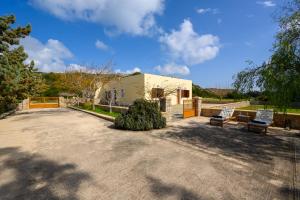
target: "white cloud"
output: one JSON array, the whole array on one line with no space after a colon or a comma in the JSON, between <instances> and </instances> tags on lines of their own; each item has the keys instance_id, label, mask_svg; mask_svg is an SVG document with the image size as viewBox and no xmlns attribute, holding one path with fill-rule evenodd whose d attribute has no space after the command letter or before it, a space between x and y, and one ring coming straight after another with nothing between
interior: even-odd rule
<instances>
[{"instance_id":1,"label":"white cloud","mask_svg":"<svg viewBox=\"0 0 300 200\"><path fill-rule=\"evenodd\" d=\"M74 71L88 71L89 69L89 67L82 65L72 63L67 66L67 70Z\"/></svg>"},{"instance_id":2,"label":"white cloud","mask_svg":"<svg viewBox=\"0 0 300 200\"><path fill-rule=\"evenodd\" d=\"M103 42L99 40L96 40L95 44L96 48L103 50L108 50L109 47Z\"/></svg>"},{"instance_id":3,"label":"white cloud","mask_svg":"<svg viewBox=\"0 0 300 200\"><path fill-rule=\"evenodd\" d=\"M269 0L265 1L257 1L257 4L264 5L262 6L269 7L273 7L277 5L273 2L274 1Z\"/></svg>"},{"instance_id":4,"label":"white cloud","mask_svg":"<svg viewBox=\"0 0 300 200\"><path fill-rule=\"evenodd\" d=\"M148 34L152 29L156 27L155 16L163 13L164 7L164 0L29 0L30 4L36 7L46 11L61 19L70 21L79 20L84 20L90 22L98 23L114 29L118 32L130 33L136 35L141 35Z\"/></svg>"},{"instance_id":5,"label":"white cloud","mask_svg":"<svg viewBox=\"0 0 300 200\"><path fill-rule=\"evenodd\" d=\"M66 65L64 61L66 59L72 58L73 56L71 52L68 48L64 46L64 44L57 40L51 39L50 39L44 44L37 39L29 36L25 38L20 41L20 44L23 45L25 50L28 55L28 58L26 62L30 62L32 59L35 63L35 65L40 71L44 72L48 72L52 71L55 72L64 71L66 67Z\"/></svg>"},{"instance_id":6,"label":"white cloud","mask_svg":"<svg viewBox=\"0 0 300 200\"><path fill-rule=\"evenodd\" d=\"M188 67L184 65L168 64L167 64L163 66L158 65L160 66L153 67L155 68L153 69L161 73L162 74L168 75L177 74L182 75L186 75L190 74L190 71Z\"/></svg>"},{"instance_id":7,"label":"white cloud","mask_svg":"<svg viewBox=\"0 0 300 200\"><path fill-rule=\"evenodd\" d=\"M220 24L224 21L220 18L218 18L217 21L218 24Z\"/></svg>"},{"instance_id":8,"label":"white cloud","mask_svg":"<svg viewBox=\"0 0 300 200\"><path fill-rule=\"evenodd\" d=\"M204 35L200 35L194 31L192 23L188 20L184 20L180 27L180 30L174 30L170 33L165 34L160 37L160 41L172 58L177 60L182 61L186 64L191 65L199 64L212 59L216 57L219 51L220 47L219 42L219 37L209 34Z\"/></svg>"},{"instance_id":9,"label":"white cloud","mask_svg":"<svg viewBox=\"0 0 300 200\"><path fill-rule=\"evenodd\" d=\"M137 67L134 68L130 70L123 71L119 69L115 70L116 73L125 74L131 74L137 72L141 72L141 69Z\"/></svg>"},{"instance_id":10,"label":"white cloud","mask_svg":"<svg viewBox=\"0 0 300 200\"><path fill-rule=\"evenodd\" d=\"M198 14L212 13L213 14L219 14L219 9L207 8L200 8L196 10Z\"/></svg>"}]
</instances>

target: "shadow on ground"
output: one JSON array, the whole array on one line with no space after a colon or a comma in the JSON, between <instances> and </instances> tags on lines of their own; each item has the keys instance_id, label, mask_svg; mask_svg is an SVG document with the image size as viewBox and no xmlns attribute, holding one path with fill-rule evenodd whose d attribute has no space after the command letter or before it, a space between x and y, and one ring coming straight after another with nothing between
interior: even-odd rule
<instances>
[{"instance_id":1,"label":"shadow on ground","mask_svg":"<svg viewBox=\"0 0 300 200\"><path fill-rule=\"evenodd\" d=\"M183 141L190 144L201 148L202 149L216 150L219 153L236 158L245 160L250 161L256 161L268 163L275 157L278 157L285 160L290 160L293 147L292 142L281 137L272 135L266 135L249 132L243 129L242 130L235 128L223 128L206 125L201 124L201 125L195 122L191 122L186 126L176 126L171 128L171 130L164 133L160 135L160 137L174 139L179 141Z\"/></svg>"},{"instance_id":2,"label":"shadow on ground","mask_svg":"<svg viewBox=\"0 0 300 200\"><path fill-rule=\"evenodd\" d=\"M0 177L2 177L0 183L0 199L3 200L24 199L53 200L60 199L64 200L69 199L75 200L78 199L76 194L79 188L80 184L91 179L91 177L87 173L77 170L75 164L61 164L44 158L38 155L28 153L20 151L18 148L0 148ZM13 174L5 175L5 172L9 172Z\"/></svg>"},{"instance_id":3,"label":"shadow on ground","mask_svg":"<svg viewBox=\"0 0 300 200\"><path fill-rule=\"evenodd\" d=\"M300 199L300 190L298 188L282 187L280 190L281 194L285 196L285 197L289 197L289 199L297 200Z\"/></svg>"},{"instance_id":4,"label":"shadow on ground","mask_svg":"<svg viewBox=\"0 0 300 200\"><path fill-rule=\"evenodd\" d=\"M31 119L37 119L43 116L52 116L56 115L60 113L68 113L72 111L65 109L54 108L54 109L36 110L25 111L16 113L10 116L19 116L16 118L14 118L14 121L19 121Z\"/></svg>"},{"instance_id":5,"label":"shadow on ground","mask_svg":"<svg viewBox=\"0 0 300 200\"><path fill-rule=\"evenodd\" d=\"M201 198L195 193L181 186L173 184L170 184L164 183L160 180L156 178L149 176L147 177L146 177L148 182L149 182L151 188L150 189L153 195L154 194L157 198L162 199L164 199L168 197L169 196L176 196L176 199L187 200L199 200L203 199Z\"/></svg>"}]
</instances>

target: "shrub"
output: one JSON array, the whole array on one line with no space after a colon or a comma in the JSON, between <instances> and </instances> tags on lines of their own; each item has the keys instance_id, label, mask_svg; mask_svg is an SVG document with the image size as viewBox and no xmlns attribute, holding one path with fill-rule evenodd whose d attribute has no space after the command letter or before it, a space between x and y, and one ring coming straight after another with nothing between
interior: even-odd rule
<instances>
[{"instance_id":1,"label":"shrub","mask_svg":"<svg viewBox=\"0 0 300 200\"><path fill-rule=\"evenodd\" d=\"M127 112L120 115L116 118L115 123L115 127L121 129L139 131L155 129L160 129L166 127L166 120L161 114L159 108L158 103L140 99L135 101L132 106L130 106Z\"/></svg>"},{"instance_id":2,"label":"shrub","mask_svg":"<svg viewBox=\"0 0 300 200\"><path fill-rule=\"evenodd\" d=\"M86 110L92 110L92 103L90 102L86 102L82 104L82 108Z\"/></svg>"}]
</instances>

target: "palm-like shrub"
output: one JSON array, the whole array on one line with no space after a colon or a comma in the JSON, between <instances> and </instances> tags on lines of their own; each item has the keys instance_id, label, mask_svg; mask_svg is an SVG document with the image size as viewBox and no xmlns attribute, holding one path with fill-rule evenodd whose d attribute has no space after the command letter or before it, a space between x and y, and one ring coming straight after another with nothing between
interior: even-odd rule
<instances>
[{"instance_id":1,"label":"palm-like shrub","mask_svg":"<svg viewBox=\"0 0 300 200\"><path fill-rule=\"evenodd\" d=\"M166 127L166 119L161 115L158 104L155 102L150 102L146 100L140 99L141 100L136 100L129 108L127 112L120 115L116 118L115 123L115 127L121 129L139 131L155 129L160 129Z\"/></svg>"}]
</instances>

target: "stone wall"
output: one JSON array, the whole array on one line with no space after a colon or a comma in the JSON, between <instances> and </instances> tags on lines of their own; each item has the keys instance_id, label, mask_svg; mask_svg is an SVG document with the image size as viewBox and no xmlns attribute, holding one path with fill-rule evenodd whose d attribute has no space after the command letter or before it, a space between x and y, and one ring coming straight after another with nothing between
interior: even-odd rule
<instances>
[{"instance_id":1,"label":"stone wall","mask_svg":"<svg viewBox=\"0 0 300 200\"><path fill-rule=\"evenodd\" d=\"M300 129L300 114L288 114L287 117L287 119L291 121L291 128L296 129ZM209 108L202 108L201 116L210 117L214 115L218 115L221 111L221 109ZM281 113L275 113L274 115L273 122L274 120L273 126L282 127L284 126L284 115ZM250 116L250 119L254 119L256 115L256 111L252 111L240 110L236 109L233 115L235 117L239 115L239 114L246 115Z\"/></svg>"},{"instance_id":2,"label":"stone wall","mask_svg":"<svg viewBox=\"0 0 300 200\"><path fill-rule=\"evenodd\" d=\"M65 98L63 97L59 97L59 107L67 107L67 102Z\"/></svg>"},{"instance_id":3,"label":"stone wall","mask_svg":"<svg viewBox=\"0 0 300 200\"><path fill-rule=\"evenodd\" d=\"M250 106L250 102L248 101L240 101L242 102L238 102L223 104L218 106L214 106L213 108L217 108L221 109L225 107L232 108L238 108Z\"/></svg>"},{"instance_id":4,"label":"stone wall","mask_svg":"<svg viewBox=\"0 0 300 200\"><path fill-rule=\"evenodd\" d=\"M20 103L18 104L17 109L19 111L24 110L28 110L29 108L29 98L26 99L25 99Z\"/></svg>"},{"instance_id":5,"label":"stone wall","mask_svg":"<svg viewBox=\"0 0 300 200\"><path fill-rule=\"evenodd\" d=\"M251 100L250 103L252 105L271 105L271 103L269 102L259 101ZM293 108L300 108L300 102L292 102L290 106Z\"/></svg>"}]
</instances>

